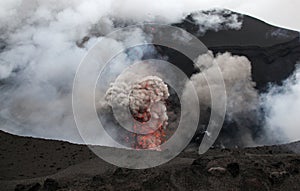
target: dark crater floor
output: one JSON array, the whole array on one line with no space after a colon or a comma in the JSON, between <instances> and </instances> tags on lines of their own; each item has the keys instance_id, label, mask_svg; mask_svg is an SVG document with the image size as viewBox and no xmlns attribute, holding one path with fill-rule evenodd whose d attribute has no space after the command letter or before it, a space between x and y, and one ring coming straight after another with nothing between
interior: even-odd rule
<instances>
[{"instance_id":1,"label":"dark crater floor","mask_svg":"<svg viewBox=\"0 0 300 191\"><path fill-rule=\"evenodd\" d=\"M109 164L95 156L86 146L72 144L65 142L24 137L20 137L1 132L0 135L1 148L0 153L0 182L1 190L37 191L40 190L88 190L243 190L257 190L261 191L266 190L300 190L300 149L300 142L290 144L277 146L267 146L252 148L236 149L227 149L213 148L203 155L198 155L196 146L191 145L177 157L166 164L154 168L142 170L135 170L119 168Z\"/></svg>"}]
</instances>

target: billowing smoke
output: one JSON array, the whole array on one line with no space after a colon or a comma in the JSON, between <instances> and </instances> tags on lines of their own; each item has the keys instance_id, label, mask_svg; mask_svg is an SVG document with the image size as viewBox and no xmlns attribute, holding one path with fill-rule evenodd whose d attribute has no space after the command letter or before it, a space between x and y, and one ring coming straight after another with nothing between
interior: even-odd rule
<instances>
[{"instance_id":1,"label":"billowing smoke","mask_svg":"<svg viewBox=\"0 0 300 191\"><path fill-rule=\"evenodd\" d=\"M68 140L74 142L82 142L75 126L71 105L71 97L72 85L76 69L81 60L91 46L102 36L115 29L113 22L108 15L111 10L111 1L70 1L66 2L58 1L53 1L41 2L33 0L31 1L17 1L1 2L2 6L7 8L6 12L0 20L1 34L0 39L4 40L6 46L0 55L0 78L4 85L1 86L1 108L0 115L2 119L1 129L16 134ZM133 40L139 44L145 41L141 31L134 31L130 34L124 34L124 38L119 42L108 39L102 43L106 43L110 50L117 46L121 46L125 43ZM106 51L100 53L105 57ZM134 34L134 38L130 36ZM127 54L124 59L126 61Z\"/></svg>"},{"instance_id":2,"label":"billowing smoke","mask_svg":"<svg viewBox=\"0 0 300 191\"><path fill-rule=\"evenodd\" d=\"M105 35L127 24L133 24L143 22L172 23L179 21L193 9L187 7L185 1L174 2L164 1L157 4L150 1L129 0L116 2L112 0L87 0L83 1L75 0L62 1L56 0L43 1L31 0L11 0L0 2L0 92L0 100L1 104L0 113L1 129L15 134L66 140L73 142L82 142L75 125L71 105L71 98L72 84L77 66L90 47ZM140 29L125 35L118 40L112 39L104 39L102 43L107 43L107 49L100 53L105 56L107 52L117 46L121 47L129 41L133 40L137 43L147 42L147 38ZM123 54L119 62L128 62L133 59L137 59L144 55L134 55L130 53ZM122 68L115 67L111 70L121 70ZM218 24L213 26L219 28Z\"/></svg>"},{"instance_id":3,"label":"billowing smoke","mask_svg":"<svg viewBox=\"0 0 300 191\"><path fill-rule=\"evenodd\" d=\"M258 94L254 87L255 87L255 83L252 81L251 72L251 63L246 57L242 56L234 56L229 53L219 54L214 57L211 51L206 54L202 55L198 58L196 63L196 67L200 69L201 73L192 76L191 78L197 87L198 95L199 95L201 104L208 107L210 106L210 91L207 83L203 75L198 75L202 73L205 74L215 65L219 67L222 73L226 89L227 97L228 97L227 104L227 114L231 119L239 113L255 110L257 108L258 98ZM217 88L216 86L221 84L210 84L213 86L210 88Z\"/></svg>"},{"instance_id":4,"label":"billowing smoke","mask_svg":"<svg viewBox=\"0 0 300 191\"><path fill-rule=\"evenodd\" d=\"M41 2L36 0L9 0L11 1L0 1L0 129L14 134L66 140L73 142L82 142L75 125L71 105L71 99L72 85L77 66L88 50L101 38L108 48L100 53L104 57L116 47L123 47L130 41L139 44L151 41L151 37L144 34L142 30L131 31L116 39L102 38L107 34L126 25L146 22L167 23L179 22L194 9L186 6L185 1L163 1L158 4L151 1L129 0L120 1L106 0L101 1L93 0L71 0L67 1L51 0ZM243 141L242 145L254 145L256 140L254 140L251 131L251 122L257 121L259 97L251 78L251 66L249 60L242 56L233 56L229 53L221 54L214 56L210 53L199 57L196 66L204 75L214 65L218 65L223 73L228 99L226 121L237 123L239 139ZM267 129L267 135L277 140L290 141L299 138L297 111L299 105L299 68L294 76L285 82L283 87L272 87L269 93L262 95L262 104L267 114L265 125ZM211 11L213 12L198 12L193 14L193 18L200 27L200 32L234 29L238 30L242 25L242 18L238 15L227 12ZM210 90L218 90L218 84L211 84L210 88L201 74L195 74L191 78L195 85L199 96L202 110L209 109L210 101ZM124 91L135 90L131 100L127 104L136 118L143 112L137 110L144 101L144 89L129 87L125 82L120 88ZM140 59L149 51L155 52L152 46L145 49L137 48L122 54L115 62L125 64ZM111 74L116 74L123 69L118 63L110 67ZM166 112L160 101L165 99L164 95L158 102L162 113ZM285 137L270 136L281 132ZM106 80L110 81L114 76L106 76ZM279 31L271 35L284 35ZM166 116L162 114L165 118L160 121L166 121ZM104 144L100 141L93 144ZM139 83L135 86L143 85Z\"/></svg>"},{"instance_id":5,"label":"billowing smoke","mask_svg":"<svg viewBox=\"0 0 300 191\"><path fill-rule=\"evenodd\" d=\"M267 137L268 141L272 143L276 142L283 143L294 141L298 141L300 137L300 121L299 117L300 109L300 68L298 63L296 70L293 75L283 82L282 86L275 85L270 87L269 92L261 95L261 102L265 113L266 111L265 122L265 129L268 136Z\"/></svg>"},{"instance_id":6,"label":"billowing smoke","mask_svg":"<svg viewBox=\"0 0 300 191\"><path fill-rule=\"evenodd\" d=\"M153 118L152 125L149 125L150 128L154 128L158 126L159 122L165 128L167 124L168 117L166 111L166 107L163 102L169 97L168 87L161 79L155 76L149 76L142 79L138 82L131 84L127 84L123 82L119 83L115 83L107 90L105 98L110 106L119 105L126 108L129 108L134 118L141 122L146 122Z\"/></svg>"},{"instance_id":7,"label":"billowing smoke","mask_svg":"<svg viewBox=\"0 0 300 191\"><path fill-rule=\"evenodd\" d=\"M245 56L234 56L229 53L219 54L215 56L210 51L206 54L201 56L197 59L196 66L201 72L192 76L191 78L195 85L199 97L201 108L204 114L211 105L211 91L219 91L221 84L216 80L218 76L211 76L215 73L208 72L218 65L223 76L227 96L226 117L226 121L236 123L239 129L231 128L227 131L238 131L236 132L230 132L228 136L221 138L225 138L221 144L227 144L231 143L245 146L256 145L251 134L251 125L257 120L256 115L259 108L259 98L257 90L254 88L256 84L252 81L251 72L251 63ZM211 81L216 83L208 84L204 76L210 74ZM238 135L238 138L237 138L232 135ZM224 126L225 130L228 127ZM224 99L223 97L218 99Z\"/></svg>"},{"instance_id":8,"label":"billowing smoke","mask_svg":"<svg viewBox=\"0 0 300 191\"><path fill-rule=\"evenodd\" d=\"M149 76L140 80L140 82L133 85L131 93L129 94L129 98L130 102L129 107L134 117L142 121L148 121L151 115L155 119L161 121L164 128L167 124L167 120L168 118L166 112L166 108L163 103L169 96L168 88L166 84L159 78L155 76Z\"/></svg>"}]
</instances>

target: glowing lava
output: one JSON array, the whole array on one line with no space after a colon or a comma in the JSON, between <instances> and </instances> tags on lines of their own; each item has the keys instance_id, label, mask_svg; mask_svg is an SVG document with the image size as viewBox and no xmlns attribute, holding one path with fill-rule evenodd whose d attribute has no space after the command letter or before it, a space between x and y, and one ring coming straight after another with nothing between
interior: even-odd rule
<instances>
[{"instance_id":1,"label":"glowing lava","mask_svg":"<svg viewBox=\"0 0 300 191\"><path fill-rule=\"evenodd\" d=\"M167 111L165 104L165 102L169 96L168 88L166 84L159 78L154 76L150 76L143 79L138 83L135 83L132 87L129 99L129 107L133 117L137 121L134 126L135 131L144 133L142 134L135 134L135 138L136 142L134 148L141 149L145 149L157 147L162 144L165 140L165 130L168 124L168 120Z\"/></svg>"}]
</instances>

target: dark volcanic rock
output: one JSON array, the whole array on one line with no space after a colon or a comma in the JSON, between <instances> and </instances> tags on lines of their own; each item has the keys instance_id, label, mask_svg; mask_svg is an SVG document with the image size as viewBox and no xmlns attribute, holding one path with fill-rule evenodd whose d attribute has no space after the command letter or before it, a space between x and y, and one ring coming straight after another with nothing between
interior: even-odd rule
<instances>
[{"instance_id":1,"label":"dark volcanic rock","mask_svg":"<svg viewBox=\"0 0 300 191\"><path fill-rule=\"evenodd\" d=\"M43 185L43 189L46 191L55 191L57 190L59 185L57 181L53 179L49 178L45 180Z\"/></svg>"},{"instance_id":2,"label":"dark volcanic rock","mask_svg":"<svg viewBox=\"0 0 300 191\"><path fill-rule=\"evenodd\" d=\"M266 183L257 178L245 178L247 179L243 179L241 185L241 191L268 191L270 190L266 184Z\"/></svg>"},{"instance_id":3,"label":"dark volcanic rock","mask_svg":"<svg viewBox=\"0 0 300 191\"><path fill-rule=\"evenodd\" d=\"M104 182L104 180L102 176L101 175L97 175L93 177L92 180L94 182L98 184L103 184Z\"/></svg>"},{"instance_id":4,"label":"dark volcanic rock","mask_svg":"<svg viewBox=\"0 0 300 191\"><path fill-rule=\"evenodd\" d=\"M255 191L259 190L264 191L270 190L269 187L269 183L267 174L265 173L263 169L257 168L259 169L251 169L248 167L242 174L242 178L240 183L241 189L243 191Z\"/></svg>"},{"instance_id":5,"label":"dark volcanic rock","mask_svg":"<svg viewBox=\"0 0 300 191\"><path fill-rule=\"evenodd\" d=\"M288 173L285 171L273 171L275 172L271 172L269 176L269 178L272 184L278 184L282 183L285 179L287 176L288 178Z\"/></svg>"},{"instance_id":6,"label":"dark volcanic rock","mask_svg":"<svg viewBox=\"0 0 300 191\"><path fill-rule=\"evenodd\" d=\"M239 164L237 163L230 163L227 165L227 169L233 177L237 177L239 175L240 169Z\"/></svg>"},{"instance_id":7,"label":"dark volcanic rock","mask_svg":"<svg viewBox=\"0 0 300 191\"><path fill-rule=\"evenodd\" d=\"M41 187L42 186L38 183L35 183L27 185L20 184L16 185L15 190L16 191L39 191Z\"/></svg>"},{"instance_id":8,"label":"dark volcanic rock","mask_svg":"<svg viewBox=\"0 0 300 191\"><path fill-rule=\"evenodd\" d=\"M198 166L203 169L205 169L206 168L208 163L209 163L210 160L206 158L201 158L201 157L193 161L192 165L197 166Z\"/></svg>"},{"instance_id":9,"label":"dark volcanic rock","mask_svg":"<svg viewBox=\"0 0 300 191\"><path fill-rule=\"evenodd\" d=\"M166 164L154 168L141 170L134 170L122 168L117 168L100 160L91 160L85 156L87 152L82 152L83 148L82 145L64 144L63 142L13 136L1 132L2 147L0 151L0 156L6 156L5 160L0 157L0 164L3 165L7 160L24 168L14 168L13 166L6 168L1 167L1 174L5 179L0 180L1 191L11 190L15 189L20 191L35 190L79 190L83 191L88 190L94 191L101 190L205 190L209 191L220 190L242 190L246 191L253 190L257 191L264 190L300 190L300 175L298 170L299 166L299 155L286 150L287 145L240 149L211 149L205 154L200 156L194 151L190 150L184 152ZM50 163L60 165L64 171L53 172L50 165L43 166L44 159L39 158L40 153L35 151L43 149L44 156L51 157ZM23 152L22 146L27 143L28 152L33 154L22 155L22 161L10 155L11 148L14 148L14 152L19 153ZM45 173L51 174L44 182L42 186L35 180L27 177L43 177ZM67 163L75 152L79 157L85 160L74 164ZM63 145L66 150L72 149L73 152L60 155L56 149ZM40 167L40 171L37 171L32 168L25 168L31 165L33 160ZM23 179L13 175L17 173L23 175ZM273 154L269 154L269 150L273 150ZM33 176L32 171L38 172ZM7 142L11 144L5 144Z\"/></svg>"}]
</instances>

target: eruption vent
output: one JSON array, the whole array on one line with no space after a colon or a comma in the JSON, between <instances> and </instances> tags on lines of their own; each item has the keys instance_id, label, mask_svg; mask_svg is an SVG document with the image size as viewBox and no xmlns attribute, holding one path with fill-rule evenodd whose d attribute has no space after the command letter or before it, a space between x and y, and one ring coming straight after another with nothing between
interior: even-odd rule
<instances>
[{"instance_id":1,"label":"eruption vent","mask_svg":"<svg viewBox=\"0 0 300 191\"><path fill-rule=\"evenodd\" d=\"M106 94L106 99L111 106L117 103L129 108L132 118L128 120L134 120L133 128L136 133L133 134L133 147L139 149L145 149L157 147L162 144L165 140L165 131L168 124L168 118L166 105L166 101L169 96L168 86L158 77L154 76L149 76L142 79L138 82L128 85L120 84L116 83L111 86L108 90ZM132 140L130 137L126 140ZM124 94L130 95L125 97ZM123 88L118 87L122 86Z\"/></svg>"}]
</instances>

